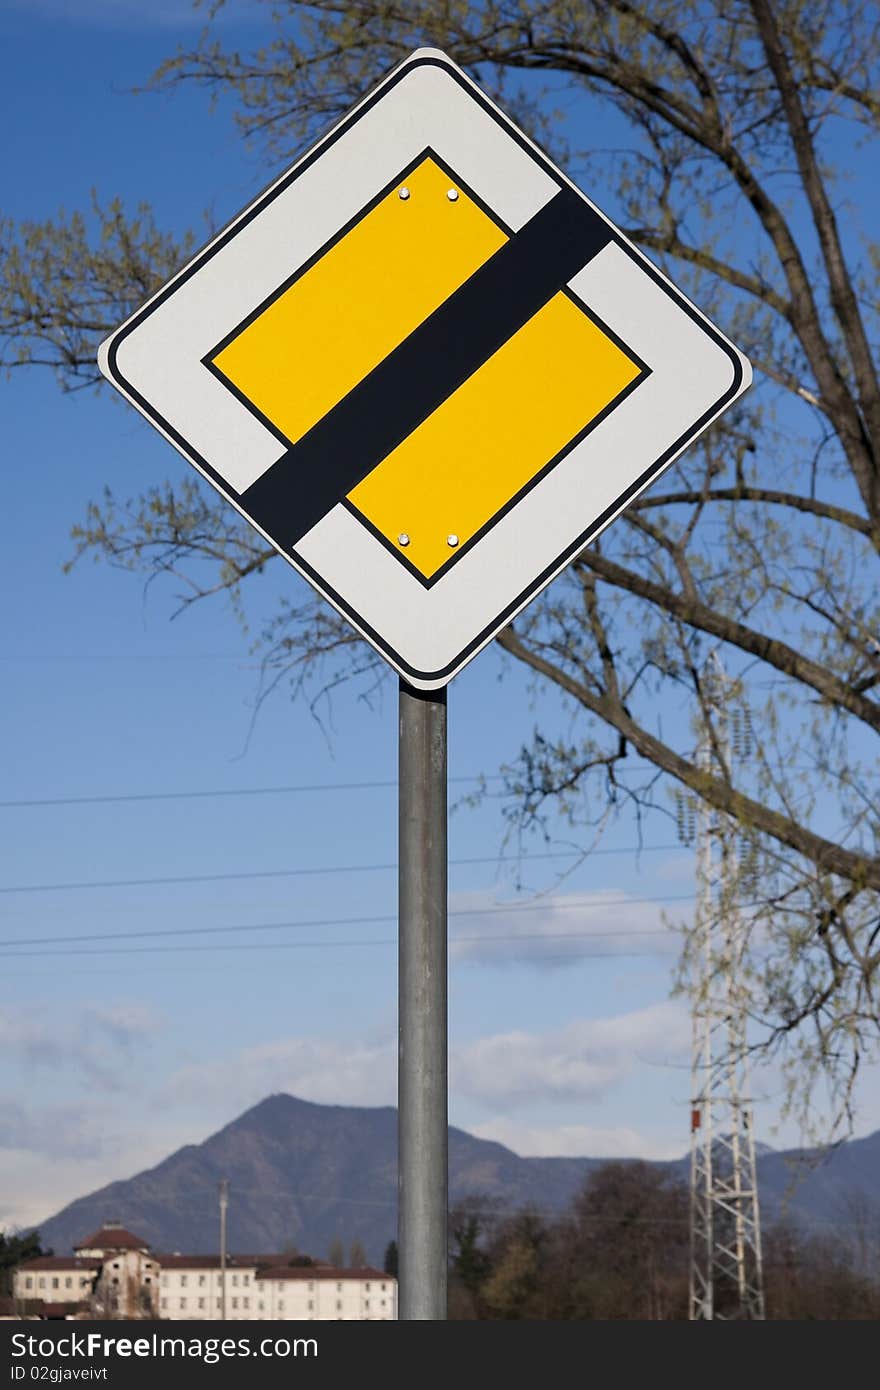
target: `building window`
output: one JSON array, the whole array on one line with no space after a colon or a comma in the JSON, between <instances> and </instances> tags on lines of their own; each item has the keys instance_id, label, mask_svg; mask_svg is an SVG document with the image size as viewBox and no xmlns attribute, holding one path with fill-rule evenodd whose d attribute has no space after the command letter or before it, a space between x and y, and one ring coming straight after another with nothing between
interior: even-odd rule
<instances>
[{"instance_id":1,"label":"building window","mask_svg":"<svg viewBox=\"0 0 880 1390\"><path fill-rule=\"evenodd\" d=\"M162 1309L167 1309L168 1299L164 1297L160 1301L160 1305Z\"/></svg>"},{"instance_id":2,"label":"building window","mask_svg":"<svg viewBox=\"0 0 880 1390\"><path fill-rule=\"evenodd\" d=\"M369 1303L369 1299L365 1299L364 1302L364 1309L368 1309L370 1305Z\"/></svg>"},{"instance_id":3,"label":"building window","mask_svg":"<svg viewBox=\"0 0 880 1390\"><path fill-rule=\"evenodd\" d=\"M235 1273L232 1276L232 1285L237 1287L238 1283L238 1277Z\"/></svg>"},{"instance_id":4,"label":"building window","mask_svg":"<svg viewBox=\"0 0 880 1390\"><path fill-rule=\"evenodd\" d=\"M198 1283L199 1287L204 1287L206 1280L205 1274L200 1274L198 1277Z\"/></svg>"},{"instance_id":5,"label":"building window","mask_svg":"<svg viewBox=\"0 0 880 1390\"><path fill-rule=\"evenodd\" d=\"M342 1290L342 1283L338 1281L337 1286L337 1292L341 1292Z\"/></svg>"},{"instance_id":6,"label":"building window","mask_svg":"<svg viewBox=\"0 0 880 1390\"><path fill-rule=\"evenodd\" d=\"M151 1278L149 1275L145 1276L144 1283L148 1286L151 1282Z\"/></svg>"},{"instance_id":7,"label":"building window","mask_svg":"<svg viewBox=\"0 0 880 1390\"><path fill-rule=\"evenodd\" d=\"M284 1308L284 1304L283 1300L279 1299L278 1302L278 1308L281 1312Z\"/></svg>"},{"instance_id":8,"label":"building window","mask_svg":"<svg viewBox=\"0 0 880 1390\"><path fill-rule=\"evenodd\" d=\"M205 1299L202 1297L198 1299L198 1307L201 1309L205 1307Z\"/></svg>"},{"instance_id":9,"label":"building window","mask_svg":"<svg viewBox=\"0 0 880 1390\"><path fill-rule=\"evenodd\" d=\"M384 1282L381 1284L381 1288L382 1292L386 1292L386 1285Z\"/></svg>"},{"instance_id":10,"label":"building window","mask_svg":"<svg viewBox=\"0 0 880 1390\"><path fill-rule=\"evenodd\" d=\"M186 1297L181 1297L179 1303L181 1310L186 1309L187 1301Z\"/></svg>"},{"instance_id":11,"label":"building window","mask_svg":"<svg viewBox=\"0 0 880 1390\"><path fill-rule=\"evenodd\" d=\"M80 1282L80 1286L83 1288L88 1286L89 1280L85 1277L81 1277Z\"/></svg>"},{"instance_id":12,"label":"building window","mask_svg":"<svg viewBox=\"0 0 880 1390\"><path fill-rule=\"evenodd\" d=\"M119 1280L118 1276L113 1276L112 1280L112 1284L114 1285L118 1285L119 1284Z\"/></svg>"},{"instance_id":13,"label":"building window","mask_svg":"<svg viewBox=\"0 0 880 1390\"><path fill-rule=\"evenodd\" d=\"M180 1287L187 1287L187 1274L180 1274Z\"/></svg>"},{"instance_id":14,"label":"building window","mask_svg":"<svg viewBox=\"0 0 880 1390\"><path fill-rule=\"evenodd\" d=\"M260 1301L258 1305L258 1309L261 1314L264 1310L264 1302Z\"/></svg>"},{"instance_id":15,"label":"building window","mask_svg":"<svg viewBox=\"0 0 880 1390\"><path fill-rule=\"evenodd\" d=\"M118 1260L117 1262L114 1262L112 1268L118 1270L120 1266Z\"/></svg>"},{"instance_id":16,"label":"building window","mask_svg":"<svg viewBox=\"0 0 880 1390\"><path fill-rule=\"evenodd\" d=\"M368 1280L364 1285L366 1293L370 1291L370 1283Z\"/></svg>"},{"instance_id":17,"label":"building window","mask_svg":"<svg viewBox=\"0 0 880 1390\"><path fill-rule=\"evenodd\" d=\"M337 1311L341 1311L343 1306L341 1300L337 1300L336 1305L336 1307Z\"/></svg>"},{"instance_id":18,"label":"building window","mask_svg":"<svg viewBox=\"0 0 880 1390\"><path fill-rule=\"evenodd\" d=\"M231 1305L233 1309L238 1309L238 1300L236 1296L231 1299Z\"/></svg>"},{"instance_id":19,"label":"building window","mask_svg":"<svg viewBox=\"0 0 880 1390\"><path fill-rule=\"evenodd\" d=\"M219 1296L216 1301L216 1306L218 1310L221 1308L221 1299Z\"/></svg>"},{"instance_id":20,"label":"building window","mask_svg":"<svg viewBox=\"0 0 880 1390\"><path fill-rule=\"evenodd\" d=\"M314 1283L315 1282L311 1281L308 1284L308 1291L313 1293L314 1289Z\"/></svg>"},{"instance_id":21,"label":"building window","mask_svg":"<svg viewBox=\"0 0 880 1390\"><path fill-rule=\"evenodd\" d=\"M314 1299L309 1299L308 1302L308 1310L311 1311L314 1309Z\"/></svg>"},{"instance_id":22,"label":"building window","mask_svg":"<svg viewBox=\"0 0 880 1390\"><path fill-rule=\"evenodd\" d=\"M25 1280L25 1287L30 1290L33 1286L33 1281L31 1276L27 1276Z\"/></svg>"},{"instance_id":23,"label":"building window","mask_svg":"<svg viewBox=\"0 0 880 1390\"><path fill-rule=\"evenodd\" d=\"M276 1281L276 1286L278 1291L281 1292L283 1289L283 1283L280 1281Z\"/></svg>"},{"instance_id":24,"label":"building window","mask_svg":"<svg viewBox=\"0 0 880 1390\"><path fill-rule=\"evenodd\" d=\"M51 1283L52 1289L57 1289L59 1286L59 1280L57 1277L53 1277Z\"/></svg>"},{"instance_id":25,"label":"building window","mask_svg":"<svg viewBox=\"0 0 880 1390\"><path fill-rule=\"evenodd\" d=\"M242 1301L242 1305L244 1309L249 1309L249 1297L244 1297Z\"/></svg>"},{"instance_id":26,"label":"building window","mask_svg":"<svg viewBox=\"0 0 880 1390\"><path fill-rule=\"evenodd\" d=\"M162 1274L161 1279L161 1283L162 1287L167 1287L168 1282L168 1278L167 1274Z\"/></svg>"},{"instance_id":27,"label":"building window","mask_svg":"<svg viewBox=\"0 0 880 1390\"><path fill-rule=\"evenodd\" d=\"M243 1286L248 1286L249 1282L249 1276L246 1274L242 1276L242 1282Z\"/></svg>"},{"instance_id":28,"label":"building window","mask_svg":"<svg viewBox=\"0 0 880 1390\"><path fill-rule=\"evenodd\" d=\"M45 1278L40 1277L38 1281L38 1288L45 1288Z\"/></svg>"},{"instance_id":29,"label":"building window","mask_svg":"<svg viewBox=\"0 0 880 1390\"><path fill-rule=\"evenodd\" d=\"M71 1276L67 1276L65 1279L65 1288L72 1288L73 1281Z\"/></svg>"}]
</instances>

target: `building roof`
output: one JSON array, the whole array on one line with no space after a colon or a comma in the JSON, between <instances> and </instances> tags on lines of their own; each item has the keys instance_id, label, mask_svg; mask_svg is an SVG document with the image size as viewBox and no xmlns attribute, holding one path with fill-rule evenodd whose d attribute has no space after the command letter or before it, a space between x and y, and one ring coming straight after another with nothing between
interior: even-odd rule
<instances>
[{"instance_id":1,"label":"building roof","mask_svg":"<svg viewBox=\"0 0 880 1390\"><path fill-rule=\"evenodd\" d=\"M311 1266L277 1266L257 1269L256 1279L277 1280L334 1280L338 1281L349 1280L392 1280L391 1276L376 1268L367 1266L350 1268L341 1268L325 1265Z\"/></svg>"},{"instance_id":2,"label":"building roof","mask_svg":"<svg viewBox=\"0 0 880 1390\"><path fill-rule=\"evenodd\" d=\"M155 1253L154 1258L157 1264L164 1269L199 1270L220 1269L220 1254L191 1254L175 1252L173 1254ZM227 1269L254 1269L259 1266L266 1266L285 1261L285 1255L271 1254L250 1255L246 1254L229 1254L226 1258Z\"/></svg>"},{"instance_id":3,"label":"building roof","mask_svg":"<svg viewBox=\"0 0 880 1390\"><path fill-rule=\"evenodd\" d=\"M75 1246L75 1250L90 1249L96 1249L108 1251L115 1250L149 1250L148 1243L117 1223L110 1222L105 1224L98 1230Z\"/></svg>"},{"instance_id":4,"label":"building roof","mask_svg":"<svg viewBox=\"0 0 880 1390\"><path fill-rule=\"evenodd\" d=\"M231 1271L246 1269L254 1271L256 1279L299 1280L388 1279L392 1278L374 1267L338 1268L319 1261L308 1265L290 1265L289 1256L282 1254L265 1254L253 1255L237 1254L227 1256L227 1269ZM201 1271L220 1269L220 1256L216 1254L199 1255L176 1252L172 1254L155 1253L153 1257L161 1270Z\"/></svg>"},{"instance_id":5,"label":"building roof","mask_svg":"<svg viewBox=\"0 0 880 1390\"><path fill-rule=\"evenodd\" d=\"M19 1271L51 1271L55 1272L76 1271L99 1271L103 1262L99 1259L76 1256L38 1256L22 1262L17 1267Z\"/></svg>"}]
</instances>

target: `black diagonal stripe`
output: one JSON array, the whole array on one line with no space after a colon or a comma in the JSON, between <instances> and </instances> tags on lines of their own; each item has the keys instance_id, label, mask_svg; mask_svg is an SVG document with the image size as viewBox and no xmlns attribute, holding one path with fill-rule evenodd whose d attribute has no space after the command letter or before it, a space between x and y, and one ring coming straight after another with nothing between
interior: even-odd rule
<instances>
[{"instance_id":1,"label":"black diagonal stripe","mask_svg":"<svg viewBox=\"0 0 880 1390\"><path fill-rule=\"evenodd\" d=\"M612 239L608 226L576 192L564 187L518 232L242 495L243 506L261 528L292 546L421 423Z\"/></svg>"}]
</instances>

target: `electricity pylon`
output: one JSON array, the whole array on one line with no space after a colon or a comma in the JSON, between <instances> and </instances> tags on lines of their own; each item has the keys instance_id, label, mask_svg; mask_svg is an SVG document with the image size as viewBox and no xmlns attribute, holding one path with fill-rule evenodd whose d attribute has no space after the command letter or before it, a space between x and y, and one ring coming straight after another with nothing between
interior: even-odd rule
<instances>
[{"instance_id":1,"label":"electricity pylon","mask_svg":"<svg viewBox=\"0 0 880 1390\"><path fill-rule=\"evenodd\" d=\"M740 854L736 823L705 802L680 801L679 830L684 841L696 840L698 888L694 964L691 1138L689 1319L694 1320L731 1319L758 1320L765 1318L760 1225L743 977L744 932L739 900L752 865ZM705 674L706 721L698 752L699 766L709 774L730 775L732 760L750 753L751 731L746 710L730 708L732 686L716 657L711 658Z\"/></svg>"}]
</instances>

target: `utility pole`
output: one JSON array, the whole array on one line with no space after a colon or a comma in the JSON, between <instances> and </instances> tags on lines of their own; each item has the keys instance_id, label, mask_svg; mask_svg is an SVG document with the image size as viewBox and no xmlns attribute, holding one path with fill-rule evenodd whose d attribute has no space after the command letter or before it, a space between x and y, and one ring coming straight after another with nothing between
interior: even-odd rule
<instances>
[{"instance_id":1,"label":"utility pole","mask_svg":"<svg viewBox=\"0 0 880 1390\"><path fill-rule=\"evenodd\" d=\"M229 1184L227 1179L222 1179L219 1184L220 1236L220 1272L221 1294L221 1320L226 1320L227 1302L226 1277L227 1243L227 1217Z\"/></svg>"},{"instance_id":2,"label":"utility pole","mask_svg":"<svg viewBox=\"0 0 880 1390\"><path fill-rule=\"evenodd\" d=\"M447 809L447 690L424 692L401 681L399 699L399 1016L398 1179L399 1201L399 1316L401 1320L445 1320L447 1315Z\"/></svg>"},{"instance_id":3,"label":"utility pole","mask_svg":"<svg viewBox=\"0 0 880 1390\"><path fill-rule=\"evenodd\" d=\"M743 881L749 867L739 852L737 824L702 801L680 806L679 833L687 842L696 832L698 885L694 977L691 1129L690 1248L689 1319L761 1320L765 1318L759 1206L743 980L744 926L740 908ZM734 762L750 752L751 734L746 710L731 708L732 684L713 654L704 673L705 722L698 753L699 766L709 775L731 777Z\"/></svg>"}]
</instances>

